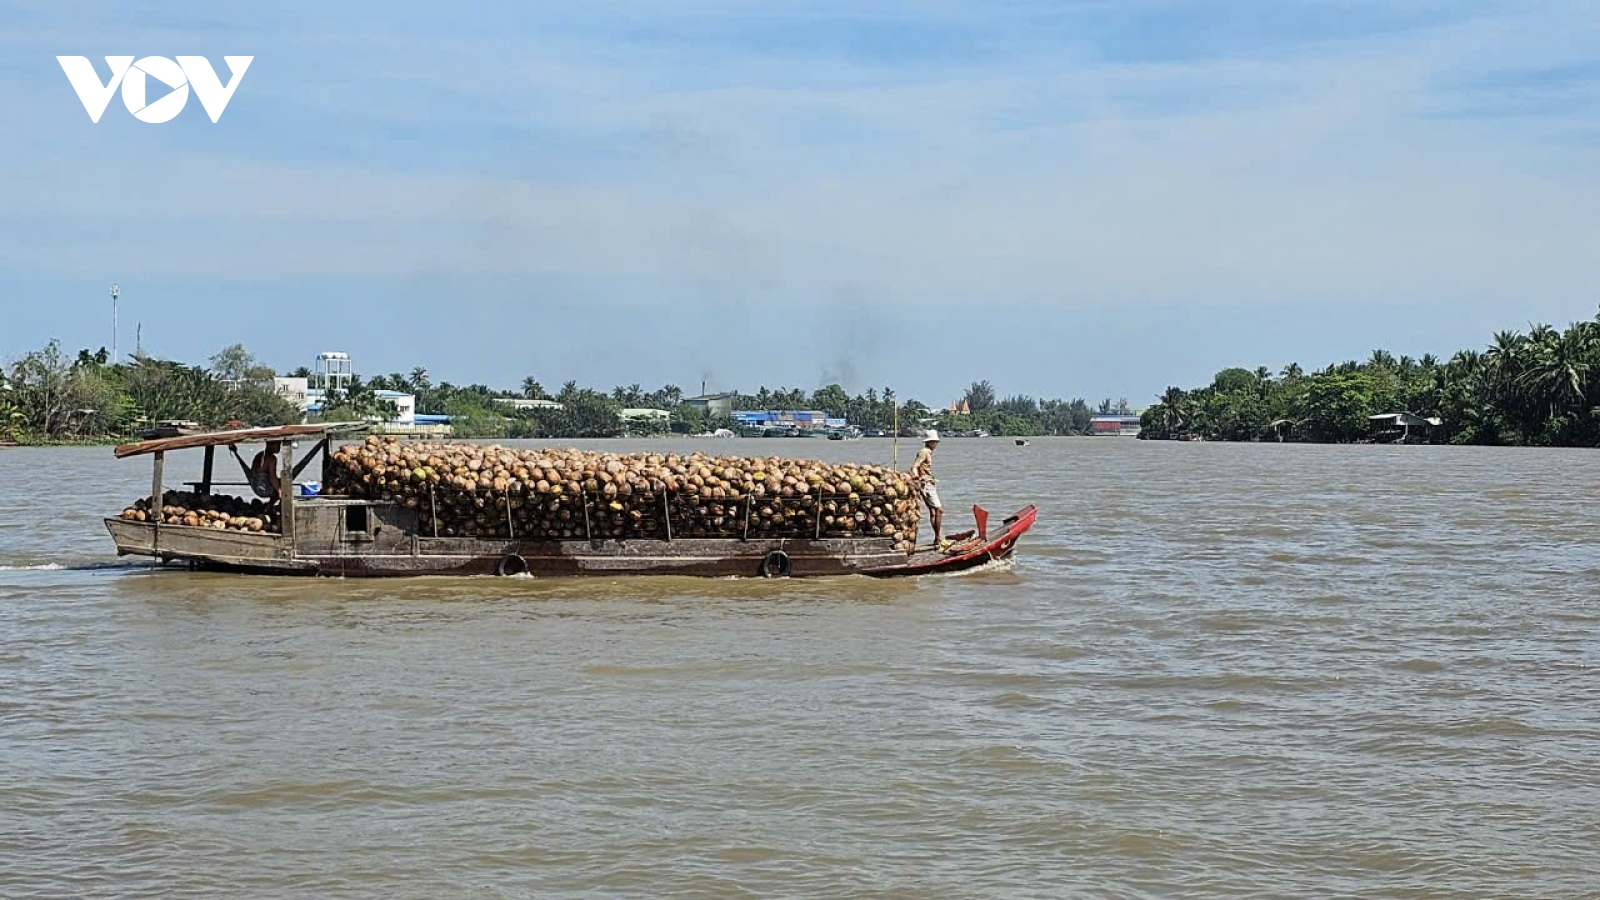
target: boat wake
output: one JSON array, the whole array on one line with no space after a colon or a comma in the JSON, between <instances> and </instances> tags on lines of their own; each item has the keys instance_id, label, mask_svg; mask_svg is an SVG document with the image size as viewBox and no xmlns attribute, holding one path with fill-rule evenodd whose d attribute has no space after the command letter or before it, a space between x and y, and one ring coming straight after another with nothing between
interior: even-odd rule
<instances>
[{"instance_id":1,"label":"boat wake","mask_svg":"<svg viewBox=\"0 0 1600 900\"><path fill-rule=\"evenodd\" d=\"M78 564L65 564L57 562L29 564L0 564L0 572L45 571L95 571L145 569L152 568L149 563L116 561L118 562L94 562Z\"/></svg>"},{"instance_id":2,"label":"boat wake","mask_svg":"<svg viewBox=\"0 0 1600 900\"><path fill-rule=\"evenodd\" d=\"M1011 572L1016 568L1016 556L1012 555L1002 559L994 560L968 569L955 571L930 573L919 577L933 579L954 579Z\"/></svg>"}]
</instances>

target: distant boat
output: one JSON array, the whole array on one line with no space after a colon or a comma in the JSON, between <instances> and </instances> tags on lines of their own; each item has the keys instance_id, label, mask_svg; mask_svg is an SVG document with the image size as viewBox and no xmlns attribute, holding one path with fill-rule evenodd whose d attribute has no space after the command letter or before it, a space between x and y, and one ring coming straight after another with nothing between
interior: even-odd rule
<instances>
[{"instance_id":1,"label":"distant boat","mask_svg":"<svg viewBox=\"0 0 1600 900\"><path fill-rule=\"evenodd\" d=\"M182 420L164 420L155 423L141 432L141 439L148 440L170 438L202 434L207 431L197 422Z\"/></svg>"},{"instance_id":2,"label":"distant boat","mask_svg":"<svg viewBox=\"0 0 1600 900\"><path fill-rule=\"evenodd\" d=\"M1015 440L1015 444L1018 446L1026 446L1030 443L1026 440L1020 438Z\"/></svg>"}]
</instances>

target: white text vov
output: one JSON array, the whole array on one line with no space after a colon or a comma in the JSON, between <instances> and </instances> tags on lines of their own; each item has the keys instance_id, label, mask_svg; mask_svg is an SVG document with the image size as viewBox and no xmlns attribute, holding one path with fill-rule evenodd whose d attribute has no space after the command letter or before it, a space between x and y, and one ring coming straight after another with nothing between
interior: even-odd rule
<instances>
[{"instance_id":1,"label":"white text vov","mask_svg":"<svg viewBox=\"0 0 1600 900\"><path fill-rule=\"evenodd\" d=\"M191 86L213 123L218 121L252 61L254 56L223 56L230 71L230 81L223 85L208 60L199 56L178 56L175 60L155 55L135 60L132 56L104 56L111 75L109 82L102 83L91 62L85 56L57 56L59 62L93 122L98 123L119 84L126 109L141 121L154 124L167 122L179 114L187 103ZM153 78L171 89L170 93L151 103L146 103L146 78Z\"/></svg>"}]
</instances>

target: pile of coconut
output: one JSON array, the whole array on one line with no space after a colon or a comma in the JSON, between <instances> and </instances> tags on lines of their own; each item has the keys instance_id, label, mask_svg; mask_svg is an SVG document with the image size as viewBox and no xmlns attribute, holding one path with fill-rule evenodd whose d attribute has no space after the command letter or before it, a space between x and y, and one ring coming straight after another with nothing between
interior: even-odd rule
<instances>
[{"instance_id":1,"label":"pile of coconut","mask_svg":"<svg viewBox=\"0 0 1600 900\"><path fill-rule=\"evenodd\" d=\"M122 512L121 519L144 522L158 521L166 525L176 525L248 532L269 532L277 530L276 523L261 500L246 500L237 497L170 490L163 494L161 507L158 514L151 513L149 498L141 498Z\"/></svg>"},{"instance_id":2,"label":"pile of coconut","mask_svg":"<svg viewBox=\"0 0 1600 900\"><path fill-rule=\"evenodd\" d=\"M909 475L884 466L757 457L646 453L619 454L573 449L519 449L463 443L413 442L374 436L334 451L324 493L398 502L419 512L421 534L532 539L729 538L887 538L906 551L913 547L920 511Z\"/></svg>"}]
</instances>

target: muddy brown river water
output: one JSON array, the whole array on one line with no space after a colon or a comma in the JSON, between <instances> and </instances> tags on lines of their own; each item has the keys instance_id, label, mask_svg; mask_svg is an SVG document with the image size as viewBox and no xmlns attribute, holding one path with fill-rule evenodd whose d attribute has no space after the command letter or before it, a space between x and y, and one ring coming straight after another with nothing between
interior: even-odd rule
<instances>
[{"instance_id":1,"label":"muddy brown river water","mask_svg":"<svg viewBox=\"0 0 1600 900\"><path fill-rule=\"evenodd\" d=\"M433 579L371 582L165 572L116 556L100 521L149 488L148 460L114 461L109 449L0 449L0 897L1431 898L1600 897L1600 453L1580 451L1148 443L1116 438L946 440L936 462L953 529L968 527L973 501L1001 515L1034 501L1042 517L1010 566L923 580ZM887 440L593 443L618 450L661 446L888 461ZM178 477L199 466L193 453L174 456Z\"/></svg>"}]
</instances>

